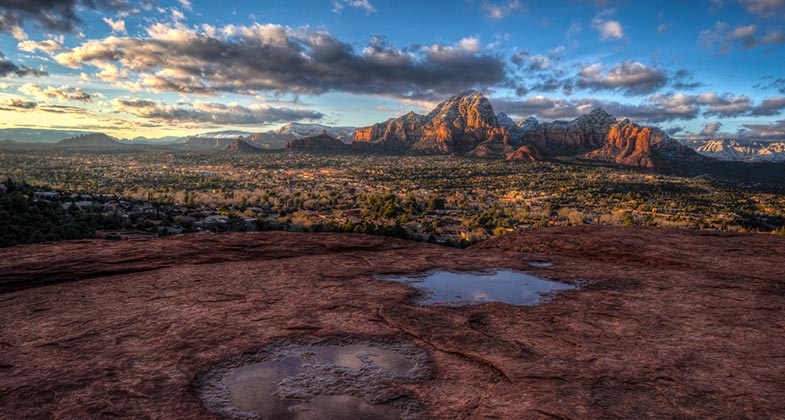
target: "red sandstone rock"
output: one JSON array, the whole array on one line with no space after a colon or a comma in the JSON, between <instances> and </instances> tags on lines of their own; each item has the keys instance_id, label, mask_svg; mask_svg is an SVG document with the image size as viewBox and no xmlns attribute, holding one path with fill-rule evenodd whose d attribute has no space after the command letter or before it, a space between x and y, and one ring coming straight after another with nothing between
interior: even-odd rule
<instances>
[{"instance_id":1,"label":"red sandstone rock","mask_svg":"<svg viewBox=\"0 0 785 420\"><path fill-rule=\"evenodd\" d=\"M601 226L534 230L510 234L466 250L360 235L281 233L193 234L150 240L65 242L0 249L0 349L0 418L213 418L193 393L194 379L220 361L259 349L279 339L355 336L385 338L412 343L428 353L433 374L428 379L406 387L423 403L426 418L544 418L584 419L701 418L766 419L785 417L785 278L785 238L769 236ZM493 303L457 308L416 306L408 299L414 291L404 284L374 280L373 273L409 273L435 269L478 270L495 268L517 269L548 278L584 283L583 291L570 291L544 305L529 307ZM527 261L554 261L552 268L532 268Z\"/></svg>"}]
</instances>

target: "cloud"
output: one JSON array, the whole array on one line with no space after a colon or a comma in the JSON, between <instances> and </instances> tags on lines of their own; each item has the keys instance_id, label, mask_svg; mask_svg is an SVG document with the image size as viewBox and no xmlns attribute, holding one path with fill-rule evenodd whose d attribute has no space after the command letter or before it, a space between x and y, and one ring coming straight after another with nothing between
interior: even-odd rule
<instances>
[{"instance_id":1,"label":"cloud","mask_svg":"<svg viewBox=\"0 0 785 420\"><path fill-rule=\"evenodd\" d=\"M751 114L755 116L771 116L780 114L785 107L785 97L772 97L764 100L757 106L752 109Z\"/></svg>"},{"instance_id":2,"label":"cloud","mask_svg":"<svg viewBox=\"0 0 785 420\"><path fill-rule=\"evenodd\" d=\"M709 116L735 117L743 115L750 111L753 102L746 95L732 96L730 94L718 95L714 92L706 92L696 96L696 103L703 105L707 105L708 109L704 111L704 115Z\"/></svg>"},{"instance_id":3,"label":"cloud","mask_svg":"<svg viewBox=\"0 0 785 420\"><path fill-rule=\"evenodd\" d=\"M92 40L53 56L58 63L73 68L89 65L101 69L97 77L129 81L153 90L208 94L218 92L248 93L257 90L299 94L321 94L331 91L365 94L374 94L413 99L441 98L470 87L482 88L507 82L505 60L500 56L470 52L458 45L434 45L401 49L389 45L383 37L374 37L366 47L359 51L324 30L316 30L306 27L292 28L274 24L191 28L178 23L166 24L159 23L148 28L148 37L110 37L100 40Z\"/></svg>"},{"instance_id":4,"label":"cloud","mask_svg":"<svg viewBox=\"0 0 785 420\"><path fill-rule=\"evenodd\" d=\"M21 51L24 51L33 53L39 51L50 53L58 51L63 50L63 46L61 44L54 40L49 39L44 41L30 41L30 40L19 42L16 47Z\"/></svg>"},{"instance_id":5,"label":"cloud","mask_svg":"<svg viewBox=\"0 0 785 420\"><path fill-rule=\"evenodd\" d=\"M745 6L749 12L762 17L785 17L785 0L739 0L741 4Z\"/></svg>"},{"instance_id":6,"label":"cloud","mask_svg":"<svg viewBox=\"0 0 785 420\"><path fill-rule=\"evenodd\" d=\"M751 49L759 46L779 44L785 43L785 30L781 27L769 27L763 36L758 35L758 28L755 24L740 26L731 29L730 25L724 22L716 22L713 28L701 31L698 38L699 43L704 49L709 50L717 49L719 53L724 54L728 53L734 45L744 49Z\"/></svg>"},{"instance_id":7,"label":"cloud","mask_svg":"<svg viewBox=\"0 0 785 420\"><path fill-rule=\"evenodd\" d=\"M229 104L197 101L187 106L174 106L148 99L128 98L118 98L112 101L116 112L128 113L138 117L166 121L198 123L208 123L224 125L244 125L265 124L306 120L320 120L325 114L310 110L287 108L277 108L257 104L246 107L235 103Z\"/></svg>"},{"instance_id":8,"label":"cloud","mask_svg":"<svg viewBox=\"0 0 785 420\"><path fill-rule=\"evenodd\" d=\"M577 87L593 90L609 89L621 91L626 94L635 95L651 93L666 85L668 80L665 71L654 67L650 67L638 62L627 61L616 65L605 73L603 64L594 64L583 67L579 72L576 84Z\"/></svg>"},{"instance_id":9,"label":"cloud","mask_svg":"<svg viewBox=\"0 0 785 420\"><path fill-rule=\"evenodd\" d=\"M111 28L112 32L120 34L122 33L126 33L125 21L121 19L114 20L104 16L103 21Z\"/></svg>"},{"instance_id":10,"label":"cloud","mask_svg":"<svg viewBox=\"0 0 785 420\"><path fill-rule=\"evenodd\" d=\"M88 93L78 87L61 86L57 88L50 86L46 88L33 83L28 83L17 88L20 92L33 97L39 100L55 99L61 102L75 101L79 102L92 103L94 98L103 98L104 96L99 93Z\"/></svg>"},{"instance_id":11,"label":"cloud","mask_svg":"<svg viewBox=\"0 0 785 420\"><path fill-rule=\"evenodd\" d=\"M334 0L333 3L333 12L338 13L342 12L345 7L350 7L365 10L366 14L375 13L376 11L375 7L367 0Z\"/></svg>"},{"instance_id":12,"label":"cloud","mask_svg":"<svg viewBox=\"0 0 785 420\"><path fill-rule=\"evenodd\" d=\"M600 41L617 40L624 38L624 30L620 22L607 18L615 12L611 9L600 11L593 19L592 22L592 27L600 33Z\"/></svg>"},{"instance_id":13,"label":"cloud","mask_svg":"<svg viewBox=\"0 0 785 420\"><path fill-rule=\"evenodd\" d=\"M718 133L720 128L722 127L722 123L717 121L707 122L699 134L701 136L710 137L714 136Z\"/></svg>"},{"instance_id":14,"label":"cloud","mask_svg":"<svg viewBox=\"0 0 785 420\"><path fill-rule=\"evenodd\" d=\"M774 97L763 100L758 106L754 107L750 98L744 95L735 96L729 93L719 94L710 91L695 95L680 93L669 95L659 94L648 97L638 104L629 104L594 98L555 98L539 95L520 100L505 99L491 100L497 111L522 117L533 115L547 119L571 119L601 107L617 117L627 117L633 120L648 123L658 123L677 120L692 120L700 116L738 117L747 115L758 116L778 115L785 107L785 97Z\"/></svg>"},{"instance_id":15,"label":"cloud","mask_svg":"<svg viewBox=\"0 0 785 420\"><path fill-rule=\"evenodd\" d=\"M481 49L481 45L478 38L474 37L468 37L460 40L458 44L461 48L471 53L477 53Z\"/></svg>"},{"instance_id":16,"label":"cloud","mask_svg":"<svg viewBox=\"0 0 785 420\"><path fill-rule=\"evenodd\" d=\"M0 3L0 32L12 32L16 28L21 27L25 22L30 21L48 30L64 32L76 32L78 24L83 22L76 12L82 9L117 11L132 11L134 8L129 0L13 0ZM146 0L140 3L148 4L150 0Z\"/></svg>"},{"instance_id":17,"label":"cloud","mask_svg":"<svg viewBox=\"0 0 785 420\"><path fill-rule=\"evenodd\" d=\"M488 0L484 0L481 7L482 12L488 17L492 19L503 19L515 13L522 13L525 11L525 7L521 4L520 0L507 0L506 2L500 3L492 2Z\"/></svg>"},{"instance_id":18,"label":"cloud","mask_svg":"<svg viewBox=\"0 0 785 420\"><path fill-rule=\"evenodd\" d=\"M742 125L746 130L740 133L740 137L754 139L785 139L785 120L779 120L770 124L748 124Z\"/></svg>"},{"instance_id":19,"label":"cloud","mask_svg":"<svg viewBox=\"0 0 785 420\"><path fill-rule=\"evenodd\" d=\"M677 120L688 120L697 117L699 110L698 106L681 103L677 98L669 102L659 99L651 98L645 103L637 105L620 103L615 101L604 100L593 98L552 98L544 96L534 96L521 101L511 100L493 100L492 102L496 110L521 117L532 115L548 120L559 119L572 119L578 116L589 113L593 110L601 108L618 117L626 117L636 121L655 123Z\"/></svg>"},{"instance_id":20,"label":"cloud","mask_svg":"<svg viewBox=\"0 0 785 420\"><path fill-rule=\"evenodd\" d=\"M23 77L28 75L39 76L44 76L49 74L42 70L36 69L26 66L20 66L6 59L4 55L0 52L0 77L5 77L11 75L19 77Z\"/></svg>"},{"instance_id":21,"label":"cloud","mask_svg":"<svg viewBox=\"0 0 785 420\"><path fill-rule=\"evenodd\" d=\"M528 51L522 51L513 55L511 58L512 63L527 71L534 72L541 71L549 69L553 66L555 57L559 53L549 54L549 56L531 53Z\"/></svg>"},{"instance_id":22,"label":"cloud","mask_svg":"<svg viewBox=\"0 0 785 420\"><path fill-rule=\"evenodd\" d=\"M0 103L0 110L5 111L23 111L30 110L36 108L38 104L34 102L32 102L20 97L9 97L3 99Z\"/></svg>"}]
</instances>

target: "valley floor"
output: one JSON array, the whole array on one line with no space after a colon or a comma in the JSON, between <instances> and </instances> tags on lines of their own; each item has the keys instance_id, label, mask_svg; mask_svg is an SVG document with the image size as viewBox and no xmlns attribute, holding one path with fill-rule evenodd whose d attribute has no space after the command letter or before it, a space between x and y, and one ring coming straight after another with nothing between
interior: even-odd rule
<instances>
[{"instance_id":1,"label":"valley floor","mask_svg":"<svg viewBox=\"0 0 785 420\"><path fill-rule=\"evenodd\" d=\"M638 227L583 226L519 231L464 250L366 235L274 232L182 235L164 238L121 241L78 241L0 248L0 418L210 418L211 414L194 394L195 378L223 360L257 350L278 339L309 339L346 336L408 342L428 353L430 377L406 388L422 404L424 418L487 418L580 419L703 418L766 419L785 417L785 238L779 236L689 231ZM493 303L458 308L417 306L411 302L412 289L402 283L375 281L374 274L400 274L442 269L459 271L505 268L581 285L545 304L527 307ZM531 267L530 261L551 261L552 267Z\"/></svg>"}]
</instances>

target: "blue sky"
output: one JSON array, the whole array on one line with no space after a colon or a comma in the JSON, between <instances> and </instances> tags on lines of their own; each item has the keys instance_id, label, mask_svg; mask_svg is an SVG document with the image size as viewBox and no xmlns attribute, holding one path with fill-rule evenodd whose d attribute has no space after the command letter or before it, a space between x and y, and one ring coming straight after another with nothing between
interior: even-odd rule
<instances>
[{"instance_id":1,"label":"blue sky","mask_svg":"<svg viewBox=\"0 0 785 420\"><path fill-rule=\"evenodd\" d=\"M266 130L291 121L344 125L368 125L411 110L426 112L438 102L469 87L479 89L492 99L495 109L521 119L532 114L543 120L568 119L601 107L618 116L662 127L675 136L785 138L785 0L626 1L600 0L531 1L519 0L393 1L370 0L246 1L130 0L50 0L48 7L36 2L0 6L0 127L49 127L102 131L121 137L179 135L214 129Z\"/></svg>"}]
</instances>

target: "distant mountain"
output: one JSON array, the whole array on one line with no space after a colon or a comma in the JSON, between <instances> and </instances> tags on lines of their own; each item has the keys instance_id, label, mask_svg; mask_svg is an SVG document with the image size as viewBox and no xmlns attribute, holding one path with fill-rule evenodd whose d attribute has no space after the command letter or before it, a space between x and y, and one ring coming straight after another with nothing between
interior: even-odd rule
<instances>
[{"instance_id":1,"label":"distant mountain","mask_svg":"<svg viewBox=\"0 0 785 420\"><path fill-rule=\"evenodd\" d=\"M670 165L671 161L679 160L698 161L707 159L672 139L656 128L639 126L625 119L620 121L600 108L573 120L541 123L532 117L516 122L505 114L496 115L490 102L480 92L468 90L443 102L427 115L420 115L412 112L371 126L356 129L351 143L342 145L335 143L332 138L316 138L310 138L306 141L291 141L287 146L287 150L308 152L331 151L407 154L455 154L487 158L533 161L561 156L570 156L630 166L650 168Z\"/></svg>"},{"instance_id":2,"label":"distant mountain","mask_svg":"<svg viewBox=\"0 0 785 420\"><path fill-rule=\"evenodd\" d=\"M181 137L177 136L151 137L138 136L131 139L118 139L122 142L127 142L135 144L143 144L160 145L182 143L186 140Z\"/></svg>"},{"instance_id":3,"label":"distant mountain","mask_svg":"<svg viewBox=\"0 0 785 420\"><path fill-rule=\"evenodd\" d=\"M231 145L235 138L225 137L188 137L182 145L190 149L203 150L224 150Z\"/></svg>"},{"instance_id":4,"label":"distant mountain","mask_svg":"<svg viewBox=\"0 0 785 420\"><path fill-rule=\"evenodd\" d=\"M330 136L347 142L351 140L354 134L355 127L338 126L334 127L317 124L288 123L278 129L256 133L241 131L223 131L203 133L191 136L185 139L184 143L186 147L201 149L226 149L235 139L240 138L249 144L264 149L283 149L289 141L308 137L319 136L325 129Z\"/></svg>"},{"instance_id":5,"label":"distant mountain","mask_svg":"<svg viewBox=\"0 0 785 420\"><path fill-rule=\"evenodd\" d=\"M126 145L103 133L96 133L94 134L84 134L66 139L60 141L56 143L56 146L61 147L77 147L96 148L119 147L127 146Z\"/></svg>"},{"instance_id":6,"label":"distant mountain","mask_svg":"<svg viewBox=\"0 0 785 420\"><path fill-rule=\"evenodd\" d=\"M257 147L250 144L241 138L237 138L228 146L226 150L233 152L244 153L258 153L263 152L263 149Z\"/></svg>"},{"instance_id":7,"label":"distant mountain","mask_svg":"<svg viewBox=\"0 0 785 420\"><path fill-rule=\"evenodd\" d=\"M292 151L308 150L309 151L324 153L341 153L345 152L348 145L339 139L331 136L325 130L319 135L292 140L286 144L287 150Z\"/></svg>"},{"instance_id":8,"label":"distant mountain","mask_svg":"<svg viewBox=\"0 0 785 420\"><path fill-rule=\"evenodd\" d=\"M55 143L63 139L85 134L94 134L95 132L82 131L78 130L62 130L40 129L16 128L8 128L6 129L0 129L0 139L9 140L18 143Z\"/></svg>"},{"instance_id":9,"label":"distant mountain","mask_svg":"<svg viewBox=\"0 0 785 420\"><path fill-rule=\"evenodd\" d=\"M756 162L785 162L785 141L775 141L771 142L748 140L720 139L682 139L681 142L693 149L699 154L720 160L727 161Z\"/></svg>"},{"instance_id":10,"label":"distant mountain","mask_svg":"<svg viewBox=\"0 0 785 420\"><path fill-rule=\"evenodd\" d=\"M250 132L233 130L227 130L225 131L221 131L207 132L189 136L195 138L213 138L234 139L240 137L244 137L252 135L254 133Z\"/></svg>"}]
</instances>

